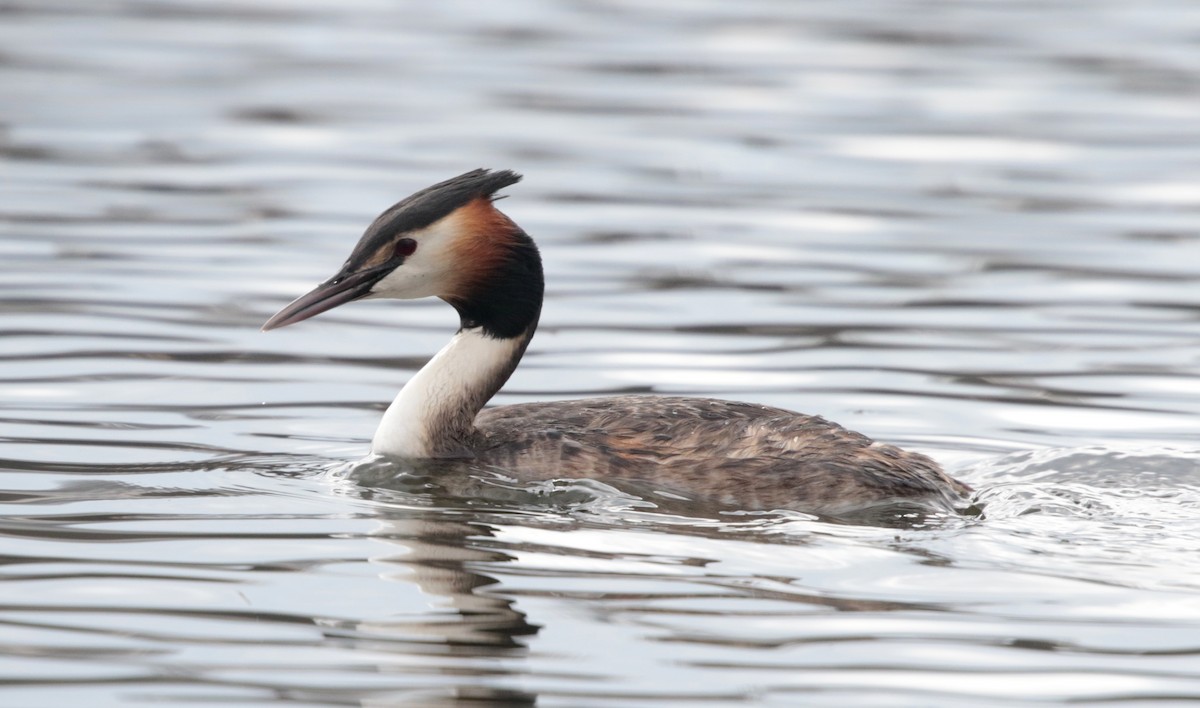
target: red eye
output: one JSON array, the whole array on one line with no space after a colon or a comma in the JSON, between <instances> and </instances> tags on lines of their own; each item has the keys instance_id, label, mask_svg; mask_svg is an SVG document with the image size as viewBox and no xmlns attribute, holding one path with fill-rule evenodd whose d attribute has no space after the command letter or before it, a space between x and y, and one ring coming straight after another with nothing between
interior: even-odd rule
<instances>
[{"instance_id":1,"label":"red eye","mask_svg":"<svg viewBox=\"0 0 1200 708\"><path fill-rule=\"evenodd\" d=\"M395 243L393 252L395 257L407 257L412 255L417 249L417 243L414 239L408 238L402 238Z\"/></svg>"}]
</instances>

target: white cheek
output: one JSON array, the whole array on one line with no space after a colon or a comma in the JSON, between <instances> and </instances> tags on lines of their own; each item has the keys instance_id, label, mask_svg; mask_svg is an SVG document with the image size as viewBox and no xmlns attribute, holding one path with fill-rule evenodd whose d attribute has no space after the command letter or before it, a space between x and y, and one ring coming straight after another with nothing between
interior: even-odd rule
<instances>
[{"instance_id":1,"label":"white cheek","mask_svg":"<svg viewBox=\"0 0 1200 708\"><path fill-rule=\"evenodd\" d=\"M433 296L437 294L440 277L428 265L411 258L379 281L372 288L368 298L386 298L413 299Z\"/></svg>"},{"instance_id":2,"label":"white cheek","mask_svg":"<svg viewBox=\"0 0 1200 708\"><path fill-rule=\"evenodd\" d=\"M368 298L382 298L413 299L440 295L446 290L452 278L452 259L449 246L458 227L455 218L451 216L412 234L418 244L416 252L407 258L405 262L375 284Z\"/></svg>"}]
</instances>

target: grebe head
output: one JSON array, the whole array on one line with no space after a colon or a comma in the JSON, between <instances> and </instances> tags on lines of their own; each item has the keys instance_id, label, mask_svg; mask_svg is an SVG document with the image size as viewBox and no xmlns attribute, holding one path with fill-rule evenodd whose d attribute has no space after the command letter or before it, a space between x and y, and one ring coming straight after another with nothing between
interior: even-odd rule
<instances>
[{"instance_id":1,"label":"grebe head","mask_svg":"<svg viewBox=\"0 0 1200 708\"><path fill-rule=\"evenodd\" d=\"M495 171L477 169L419 191L384 211L367 229L337 274L280 310L261 327L264 331L294 324L353 300L372 298L411 299L438 296L458 309L464 329L481 327L486 334L500 338L517 337L526 330L531 316L535 324L543 295L541 265L535 245L522 230L493 206L494 193L521 180L521 176L509 170Z\"/></svg>"}]
</instances>

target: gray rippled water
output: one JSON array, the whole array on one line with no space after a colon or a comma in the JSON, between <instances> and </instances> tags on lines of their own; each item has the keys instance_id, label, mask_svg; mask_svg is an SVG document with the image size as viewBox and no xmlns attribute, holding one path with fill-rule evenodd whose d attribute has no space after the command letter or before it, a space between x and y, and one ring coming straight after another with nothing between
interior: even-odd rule
<instances>
[{"instance_id":1,"label":"gray rippled water","mask_svg":"<svg viewBox=\"0 0 1200 708\"><path fill-rule=\"evenodd\" d=\"M1200 701L1200 478L1200 7L1184 0L1001 2L635 2L584 0L485 3L15 0L0 7L0 698L1 705L972 705L1080 703L1186 705ZM717 515L656 504L590 479L517 487L488 479L466 492L432 480L394 480L357 465L385 403L455 328L454 314L439 302L361 303L268 335L257 328L278 307L333 272L372 216L412 190L481 165L525 173L503 206L542 246L549 282L542 328L500 403L633 391L715 395L813 412L933 456L975 487L983 515L832 520L791 513Z\"/></svg>"}]
</instances>

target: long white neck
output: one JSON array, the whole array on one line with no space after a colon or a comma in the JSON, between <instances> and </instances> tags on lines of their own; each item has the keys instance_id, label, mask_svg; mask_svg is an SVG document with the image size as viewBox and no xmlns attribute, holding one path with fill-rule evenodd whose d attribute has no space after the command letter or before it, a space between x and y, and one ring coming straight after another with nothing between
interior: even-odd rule
<instances>
[{"instance_id":1,"label":"long white neck","mask_svg":"<svg viewBox=\"0 0 1200 708\"><path fill-rule=\"evenodd\" d=\"M403 387L385 413L372 442L372 453L398 457L419 458L470 456L475 432L474 419L485 404L503 385L516 367L533 333L532 326L526 334L515 338L499 339L484 335L479 328L461 330Z\"/></svg>"}]
</instances>

